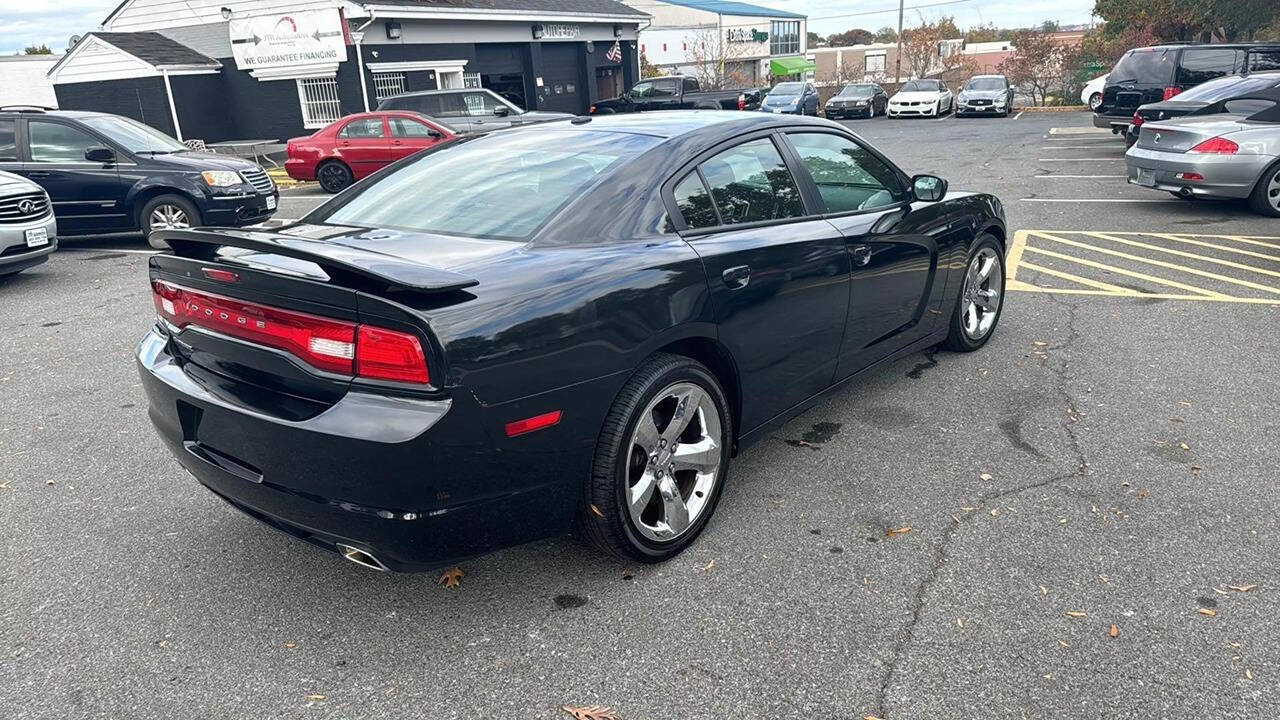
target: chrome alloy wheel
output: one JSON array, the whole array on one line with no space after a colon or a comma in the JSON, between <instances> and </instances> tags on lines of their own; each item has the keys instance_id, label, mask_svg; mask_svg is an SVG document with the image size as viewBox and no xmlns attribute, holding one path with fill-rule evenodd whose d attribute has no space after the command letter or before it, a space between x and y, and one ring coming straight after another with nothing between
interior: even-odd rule
<instances>
[{"instance_id":1,"label":"chrome alloy wheel","mask_svg":"<svg viewBox=\"0 0 1280 720\"><path fill-rule=\"evenodd\" d=\"M150 212L148 219L148 227L153 230L186 229L190 227L190 222L185 211L177 205L165 204L159 204Z\"/></svg>"},{"instance_id":2,"label":"chrome alloy wheel","mask_svg":"<svg viewBox=\"0 0 1280 720\"><path fill-rule=\"evenodd\" d=\"M676 539L693 525L704 511L722 474L721 418L715 403L706 391L694 383L678 382L659 392L641 414L629 441L627 458L625 499L630 517L637 530L648 540L666 542Z\"/></svg>"},{"instance_id":3,"label":"chrome alloy wheel","mask_svg":"<svg viewBox=\"0 0 1280 720\"><path fill-rule=\"evenodd\" d=\"M963 328L966 336L972 340L981 340L990 332L998 316L1002 299L1003 273L1000 259L996 251L989 247L982 247L970 261L966 276L962 299L963 307Z\"/></svg>"},{"instance_id":4,"label":"chrome alloy wheel","mask_svg":"<svg viewBox=\"0 0 1280 720\"><path fill-rule=\"evenodd\" d=\"M1272 176L1269 181L1266 190L1266 197L1271 207L1280 212L1280 170L1277 170Z\"/></svg>"}]
</instances>

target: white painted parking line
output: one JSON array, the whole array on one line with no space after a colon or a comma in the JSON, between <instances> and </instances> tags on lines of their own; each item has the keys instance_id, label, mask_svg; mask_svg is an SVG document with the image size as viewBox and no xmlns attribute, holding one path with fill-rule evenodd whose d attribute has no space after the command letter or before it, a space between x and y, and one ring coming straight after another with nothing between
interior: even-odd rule
<instances>
[{"instance_id":1,"label":"white painted parking line","mask_svg":"<svg viewBox=\"0 0 1280 720\"><path fill-rule=\"evenodd\" d=\"M1044 146L1041 148L1045 150L1059 150L1082 149L1096 149L1102 146L1102 143L1094 143L1096 144L1078 145Z\"/></svg>"},{"instance_id":2,"label":"white painted parking line","mask_svg":"<svg viewBox=\"0 0 1280 720\"><path fill-rule=\"evenodd\" d=\"M1036 162L1091 162L1124 160L1123 156L1117 157L1100 157L1078 158L1038 158Z\"/></svg>"},{"instance_id":3,"label":"white painted parking line","mask_svg":"<svg viewBox=\"0 0 1280 720\"><path fill-rule=\"evenodd\" d=\"M1127 175L1079 175L1057 174L1040 174L1032 177L1040 179L1118 179L1127 178Z\"/></svg>"},{"instance_id":4,"label":"white painted parking line","mask_svg":"<svg viewBox=\"0 0 1280 720\"><path fill-rule=\"evenodd\" d=\"M1049 129L1049 135L1084 135L1105 134L1109 135L1113 134L1110 129L1103 128L1085 127L1075 126L1077 127L1054 127Z\"/></svg>"},{"instance_id":5,"label":"white painted parking line","mask_svg":"<svg viewBox=\"0 0 1280 720\"><path fill-rule=\"evenodd\" d=\"M1062 203L1165 203L1186 202L1179 200L1154 198L1152 199L1105 199L1055 198L1019 198L1020 201L1031 202Z\"/></svg>"},{"instance_id":6,"label":"white painted parking line","mask_svg":"<svg viewBox=\"0 0 1280 720\"><path fill-rule=\"evenodd\" d=\"M57 252L78 252L93 253L114 254L119 253L126 254L149 255L158 254L159 250L150 250L119 248L90 248L59 246Z\"/></svg>"},{"instance_id":7,"label":"white painted parking line","mask_svg":"<svg viewBox=\"0 0 1280 720\"><path fill-rule=\"evenodd\" d=\"M1023 111L1019 111L1013 118L1013 120L1017 120L1018 119L1023 115Z\"/></svg>"}]
</instances>

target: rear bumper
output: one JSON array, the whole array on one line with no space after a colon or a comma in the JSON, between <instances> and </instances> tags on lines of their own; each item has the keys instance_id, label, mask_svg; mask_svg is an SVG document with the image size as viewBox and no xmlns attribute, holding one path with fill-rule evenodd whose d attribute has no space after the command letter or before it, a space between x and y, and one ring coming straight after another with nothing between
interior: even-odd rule
<instances>
[{"instance_id":1,"label":"rear bumper","mask_svg":"<svg viewBox=\"0 0 1280 720\"><path fill-rule=\"evenodd\" d=\"M287 175L294 180L305 181L314 181L316 164L313 162L290 158L285 161L284 168Z\"/></svg>"},{"instance_id":2,"label":"rear bumper","mask_svg":"<svg viewBox=\"0 0 1280 720\"><path fill-rule=\"evenodd\" d=\"M151 419L161 439L178 460L204 486L245 513L291 535L333 551L339 542L368 552L393 571L422 571L449 565L472 556L566 531L580 502L584 480L589 474L594 435L571 443L569 438L582 431L582 423L561 425L517 438L496 437L489 424L494 409L482 407L464 392L447 401L400 398L352 390L329 409L309 419L296 421L272 417L239 404L236 397L245 387L226 378L195 380L168 350L169 340L161 330L152 328L137 347L137 360ZM504 407L507 412L536 414L525 407Z\"/></svg>"},{"instance_id":3,"label":"rear bumper","mask_svg":"<svg viewBox=\"0 0 1280 720\"><path fill-rule=\"evenodd\" d=\"M48 217L29 222L11 224L0 224L0 274L10 274L45 262L47 258L57 247L57 226L55 216L51 213ZM47 244L35 247L29 247L27 237L28 231L44 229L47 239Z\"/></svg>"},{"instance_id":4,"label":"rear bumper","mask_svg":"<svg viewBox=\"0 0 1280 720\"><path fill-rule=\"evenodd\" d=\"M1095 113L1093 116L1093 124L1095 127L1115 130L1117 128L1122 128L1127 129L1131 121L1132 115L1115 116L1109 115L1104 115Z\"/></svg>"},{"instance_id":5,"label":"rear bumper","mask_svg":"<svg viewBox=\"0 0 1280 720\"><path fill-rule=\"evenodd\" d=\"M1247 198L1264 170L1274 161L1276 157L1257 155L1224 155L1176 153L1144 149L1134 146L1126 152L1128 183L1152 189L1173 192L1189 191L1196 196L1228 198ZM1177 173L1198 172L1205 180L1191 181L1176 177Z\"/></svg>"}]
</instances>

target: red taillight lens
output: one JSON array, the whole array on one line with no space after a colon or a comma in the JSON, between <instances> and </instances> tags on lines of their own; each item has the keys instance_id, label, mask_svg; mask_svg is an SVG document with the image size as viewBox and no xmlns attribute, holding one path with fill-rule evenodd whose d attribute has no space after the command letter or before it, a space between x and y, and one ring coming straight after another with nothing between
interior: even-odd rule
<instances>
[{"instance_id":1,"label":"red taillight lens","mask_svg":"<svg viewBox=\"0 0 1280 720\"><path fill-rule=\"evenodd\" d=\"M412 334L364 325L360 325L358 331L356 350L356 374L362 377L425 384L430 380L425 354L417 337Z\"/></svg>"},{"instance_id":2,"label":"red taillight lens","mask_svg":"<svg viewBox=\"0 0 1280 720\"><path fill-rule=\"evenodd\" d=\"M1201 174L1196 172L1179 172L1175 173L1175 177L1186 181L1203 181L1205 177Z\"/></svg>"},{"instance_id":3,"label":"red taillight lens","mask_svg":"<svg viewBox=\"0 0 1280 720\"><path fill-rule=\"evenodd\" d=\"M287 352L315 368L326 371L369 378L424 384L429 383L429 373L424 351L417 337L407 333L271 307L183 287L164 281L153 281L154 300L159 316L180 329L194 325L231 337Z\"/></svg>"},{"instance_id":4,"label":"red taillight lens","mask_svg":"<svg viewBox=\"0 0 1280 720\"><path fill-rule=\"evenodd\" d=\"M1143 125L1145 121L1141 116L1135 113L1130 123L1136 127Z\"/></svg>"},{"instance_id":5,"label":"red taillight lens","mask_svg":"<svg viewBox=\"0 0 1280 720\"><path fill-rule=\"evenodd\" d=\"M738 98L738 110L745 110L746 101L745 94L740 94Z\"/></svg>"},{"instance_id":6,"label":"red taillight lens","mask_svg":"<svg viewBox=\"0 0 1280 720\"><path fill-rule=\"evenodd\" d=\"M1163 95L1163 100L1168 100L1182 92L1182 90L1175 86L1171 86L1164 88Z\"/></svg>"},{"instance_id":7,"label":"red taillight lens","mask_svg":"<svg viewBox=\"0 0 1280 720\"><path fill-rule=\"evenodd\" d=\"M557 410L506 424L505 430L508 437L514 437L556 425L561 421L562 411Z\"/></svg>"},{"instance_id":8,"label":"red taillight lens","mask_svg":"<svg viewBox=\"0 0 1280 720\"><path fill-rule=\"evenodd\" d=\"M1239 149L1238 144L1231 140L1221 137L1215 137L1204 141L1189 150L1188 153L1211 154L1225 154L1229 155L1236 154Z\"/></svg>"}]
</instances>

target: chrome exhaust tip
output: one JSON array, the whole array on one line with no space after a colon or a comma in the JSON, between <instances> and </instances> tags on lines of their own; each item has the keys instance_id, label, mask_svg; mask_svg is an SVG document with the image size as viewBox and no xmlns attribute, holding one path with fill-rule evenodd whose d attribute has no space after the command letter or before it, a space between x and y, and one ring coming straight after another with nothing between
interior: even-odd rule
<instances>
[{"instance_id":1,"label":"chrome exhaust tip","mask_svg":"<svg viewBox=\"0 0 1280 720\"><path fill-rule=\"evenodd\" d=\"M1193 189L1187 186L1183 186L1179 191L1180 195L1185 198L1193 196Z\"/></svg>"},{"instance_id":2,"label":"chrome exhaust tip","mask_svg":"<svg viewBox=\"0 0 1280 720\"><path fill-rule=\"evenodd\" d=\"M363 550L344 544L338 543L336 546L341 555L348 560L364 567L384 572L390 570L384 564L371 554Z\"/></svg>"}]
</instances>

